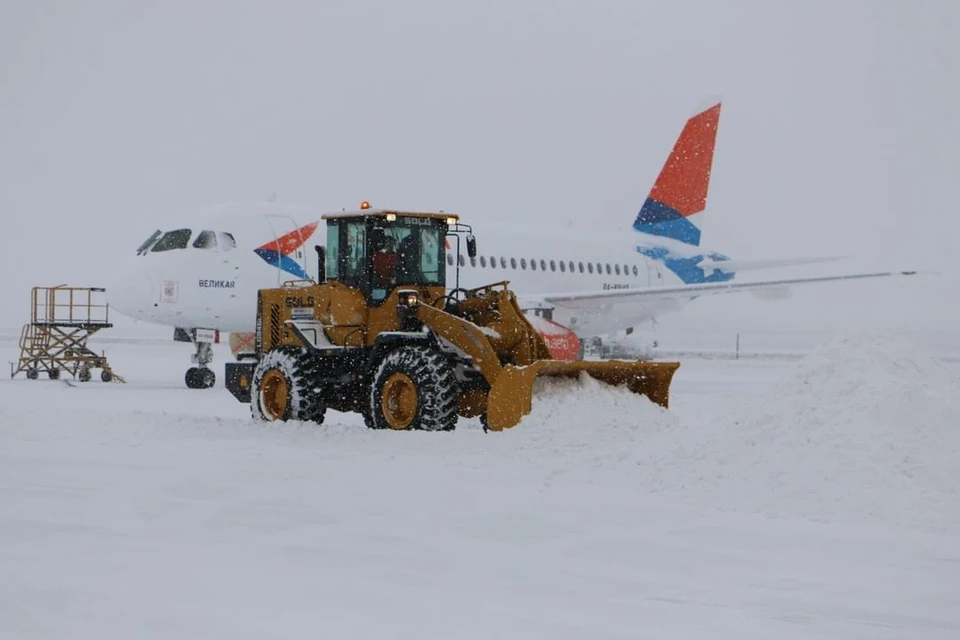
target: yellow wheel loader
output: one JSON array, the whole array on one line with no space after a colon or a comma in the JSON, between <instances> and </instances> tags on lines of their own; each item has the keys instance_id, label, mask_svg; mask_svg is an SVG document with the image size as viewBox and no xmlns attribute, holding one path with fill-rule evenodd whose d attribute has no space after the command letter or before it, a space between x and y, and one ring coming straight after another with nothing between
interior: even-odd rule
<instances>
[{"instance_id":1,"label":"yellow wheel loader","mask_svg":"<svg viewBox=\"0 0 960 640\"><path fill-rule=\"evenodd\" d=\"M609 384L623 386L666 408L671 380L680 363L636 361L563 361L552 359L546 343L523 313L506 281L468 290L459 287L459 259L447 260L447 247L455 247L457 258L463 238L469 257L476 257L476 244L471 228L454 215L361 208L357 211L324 215L327 232L326 247L317 247L319 281L293 281L257 292L255 344L256 361L226 364L226 386L240 402L250 402L253 418L266 421L293 420L322 423L327 409L361 413L368 427L378 429L447 431L454 429L459 417L480 417L485 429L499 431L517 425L531 410L534 379L545 376L590 376ZM454 289L447 291L447 268L456 268Z\"/></svg>"}]
</instances>

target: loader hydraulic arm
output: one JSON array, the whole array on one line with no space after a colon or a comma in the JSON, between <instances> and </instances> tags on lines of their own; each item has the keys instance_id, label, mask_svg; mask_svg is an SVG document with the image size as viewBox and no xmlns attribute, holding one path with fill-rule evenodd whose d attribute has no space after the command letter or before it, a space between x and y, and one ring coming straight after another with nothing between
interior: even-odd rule
<instances>
[{"instance_id":1,"label":"loader hydraulic arm","mask_svg":"<svg viewBox=\"0 0 960 640\"><path fill-rule=\"evenodd\" d=\"M488 383L492 386L501 373L503 368L499 358L489 339L476 324L428 304L419 304L415 313L416 317L434 333L452 343L468 355Z\"/></svg>"}]
</instances>

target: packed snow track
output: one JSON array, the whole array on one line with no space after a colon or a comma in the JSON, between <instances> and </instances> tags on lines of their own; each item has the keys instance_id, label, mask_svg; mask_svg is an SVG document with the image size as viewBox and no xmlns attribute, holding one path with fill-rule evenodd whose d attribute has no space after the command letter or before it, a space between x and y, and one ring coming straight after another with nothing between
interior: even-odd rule
<instances>
[{"instance_id":1,"label":"packed snow track","mask_svg":"<svg viewBox=\"0 0 960 640\"><path fill-rule=\"evenodd\" d=\"M15 379L0 382L0 638L502 638L924 638L960 639L960 409L956 366L936 361L895 336L839 336L800 362L684 361L676 376L669 410L593 383L556 383L542 390L528 419L510 431L485 435L478 422L461 420L454 433L367 431L360 417L329 411L324 424L259 424L225 389L182 389L182 362L190 345L112 344L102 347L128 384Z\"/></svg>"}]
</instances>

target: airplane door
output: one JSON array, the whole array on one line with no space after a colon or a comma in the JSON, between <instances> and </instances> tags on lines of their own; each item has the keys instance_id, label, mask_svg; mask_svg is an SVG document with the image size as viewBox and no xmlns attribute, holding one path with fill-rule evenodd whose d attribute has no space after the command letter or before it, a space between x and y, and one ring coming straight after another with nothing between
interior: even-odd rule
<instances>
[{"instance_id":1,"label":"airplane door","mask_svg":"<svg viewBox=\"0 0 960 640\"><path fill-rule=\"evenodd\" d=\"M270 248L277 250L277 281L279 285L286 281L308 278L309 271L307 267L305 244L297 235L298 227L295 221L292 217L280 214L267 214L266 218L275 239L275 245Z\"/></svg>"}]
</instances>

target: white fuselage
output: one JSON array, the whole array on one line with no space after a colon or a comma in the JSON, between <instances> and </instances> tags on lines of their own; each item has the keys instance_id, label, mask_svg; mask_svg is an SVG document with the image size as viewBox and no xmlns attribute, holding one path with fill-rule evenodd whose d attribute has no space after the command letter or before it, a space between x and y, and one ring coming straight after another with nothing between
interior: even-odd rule
<instances>
[{"instance_id":1,"label":"white fuselage","mask_svg":"<svg viewBox=\"0 0 960 640\"><path fill-rule=\"evenodd\" d=\"M254 331L257 290L276 286L304 275L314 280L318 275L316 246L325 244L326 230L317 210L269 204L223 206L192 216L179 225L166 223L158 231L188 230L163 242L163 238L145 253L132 256L122 280L107 288L111 306L120 313L140 320L174 327L216 329L225 332L250 332ZM477 230L478 256L472 260L466 255L466 243L451 236L447 272L448 288L471 288L508 279L524 308L542 307L541 297L551 294L680 284L680 279L661 264L636 252L639 236L632 228L616 234L593 228L587 232L498 227L493 231ZM553 310L553 320L576 331L582 339L631 328L663 312L676 310L682 304L676 299L616 306L615 312L602 305L570 309L559 307ZM283 236L309 225L316 225L295 249L283 241ZM270 243L284 251L271 253Z\"/></svg>"}]
</instances>

